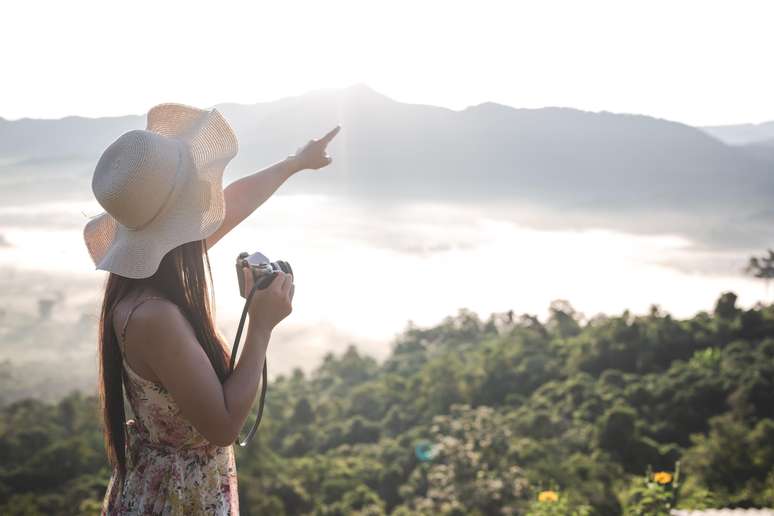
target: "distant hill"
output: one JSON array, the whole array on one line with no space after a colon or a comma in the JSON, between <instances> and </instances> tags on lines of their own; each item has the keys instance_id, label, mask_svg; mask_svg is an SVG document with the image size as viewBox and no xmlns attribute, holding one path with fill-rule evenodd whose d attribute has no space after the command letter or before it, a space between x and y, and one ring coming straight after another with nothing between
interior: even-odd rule
<instances>
[{"instance_id":1,"label":"distant hill","mask_svg":"<svg viewBox=\"0 0 774 516\"><path fill-rule=\"evenodd\" d=\"M286 192L315 192L340 194L358 198L464 200L531 203L557 214L590 214L600 226L630 226L651 231L666 224L665 230L690 234L719 242L757 237L771 225L770 203L774 195L774 152L725 144L702 129L641 115L587 112L565 108L520 109L489 102L458 111L434 106L397 102L360 83L347 88L318 90L302 95L251 105L225 104L218 106L233 125L240 139L240 151L229 170L227 179L251 172L294 152L296 148L340 123L344 128L328 149L336 161L321 174L301 174L282 189ZM144 127L144 115L95 119L72 117L59 120L0 121L0 174L10 174L24 166L26 176L40 163L55 167L57 160L69 159L71 175L83 174L76 184L88 196L88 182L101 149L128 129ZM55 168L46 176L49 181L56 177Z\"/></svg>"},{"instance_id":2,"label":"distant hill","mask_svg":"<svg viewBox=\"0 0 774 516\"><path fill-rule=\"evenodd\" d=\"M702 130L724 142L733 145L742 145L767 141L774 141L774 121L757 124L743 124L702 127Z\"/></svg>"},{"instance_id":3,"label":"distant hill","mask_svg":"<svg viewBox=\"0 0 774 516\"><path fill-rule=\"evenodd\" d=\"M774 138L770 139L762 140L750 143L744 145L745 151L751 155L755 155L760 159L774 162Z\"/></svg>"},{"instance_id":4,"label":"distant hill","mask_svg":"<svg viewBox=\"0 0 774 516\"><path fill-rule=\"evenodd\" d=\"M144 125L144 116L133 116L102 118L88 118L73 116L55 120L23 119L15 121L10 121L0 118L0 160L41 160L65 157L81 157L90 159L100 154L103 149L119 135L127 131Z\"/></svg>"}]
</instances>

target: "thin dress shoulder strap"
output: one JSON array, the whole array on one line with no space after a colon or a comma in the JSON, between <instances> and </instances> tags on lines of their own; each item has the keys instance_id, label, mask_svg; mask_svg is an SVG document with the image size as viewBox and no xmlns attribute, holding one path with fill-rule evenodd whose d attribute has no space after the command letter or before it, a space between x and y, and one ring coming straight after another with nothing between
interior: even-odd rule
<instances>
[{"instance_id":1,"label":"thin dress shoulder strap","mask_svg":"<svg viewBox=\"0 0 774 516\"><path fill-rule=\"evenodd\" d=\"M125 347L126 343L125 341L125 337L127 326L132 315L135 309L143 303L151 299L166 299L159 296L150 296L143 299L136 303L131 309L126 319L121 332L121 341L123 342L123 346L119 346L123 355L125 356Z\"/></svg>"}]
</instances>

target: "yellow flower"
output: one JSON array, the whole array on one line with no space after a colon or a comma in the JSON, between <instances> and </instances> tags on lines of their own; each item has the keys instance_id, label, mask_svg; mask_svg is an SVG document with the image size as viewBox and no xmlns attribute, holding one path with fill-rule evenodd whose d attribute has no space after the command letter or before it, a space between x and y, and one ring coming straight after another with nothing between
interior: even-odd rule
<instances>
[{"instance_id":1,"label":"yellow flower","mask_svg":"<svg viewBox=\"0 0 774 516\"><path fill-rule=\"evenodd\" d=\"M672 474L668 472L665 472L656 472L653 476L653 480L660 484L668 484L672 482Z\"/></svg>"},{"instance_id":2,"label":"yellow flower","mask_svg":"<svg viewBox=\"0 0 774 516\"><path fill-rule=\"evenodd\" d=\"M549 490L547 491L543 491L539 493L538 498L539 502L554 502L558 501L558 493L554 491Z\"/></svg>"}]
</instances>

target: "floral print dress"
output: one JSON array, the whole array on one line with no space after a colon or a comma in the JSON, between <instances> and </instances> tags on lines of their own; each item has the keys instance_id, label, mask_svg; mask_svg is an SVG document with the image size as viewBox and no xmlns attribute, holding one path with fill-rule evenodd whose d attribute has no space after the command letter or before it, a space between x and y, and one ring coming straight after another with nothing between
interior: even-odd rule
<instances>
[{"instance_id":1,"label":"floral print dress","mask_svg":"<svg viewBox=\"0 0 774 516\"><path fill-rule=\"evenodd\" d=\"M239 514L236 467L233 446L223 447L210 443L183 417L169 392L160 384L142 377L131 368L120 345L123 358L126 393L134 415L126 424L128 437L126 446L127 472L122 489L117 480L117 469L112 473L102 506L102 515L145 515L226 515L235 516ZM123 328L121 341L125 342L126 324L135 308L148 299L159 298L154 296L145 298L133 307Z\"/></svg>"}]
</instances>

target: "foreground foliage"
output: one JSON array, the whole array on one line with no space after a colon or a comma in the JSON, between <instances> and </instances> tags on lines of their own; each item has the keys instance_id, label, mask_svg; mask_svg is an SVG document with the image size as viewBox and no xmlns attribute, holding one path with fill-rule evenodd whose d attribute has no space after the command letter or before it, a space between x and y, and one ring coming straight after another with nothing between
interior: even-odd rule
<instances>
[{"instance_id":1,"label":"foreground foliage","mask_svg":"<svg viewBox=\"0 0 774 516\"><path fill-rule=\"evenodd\" d=\"M528 315L494 314L484 322L466 309L433 328L406 327L388 359L381 364L351 348L339 357L331 355L309 376L299 371L271 382L262 428L252 447L237 450L242 514L378 515L383 514L493 514L568 515L659 514L675 505L685 508L774 506L774 308L761 306L748 310L738 309L733 293L719 298L713 313L700 313L688 320L677 320L655 307L646 315L598 316L586 321L565 302L555 302L546 322ZM27 399L5 406L0 414L0 514L96 514L109 477L98 427L95 398L74 392L55 405Z\"/></svg>"}]
</instances>

